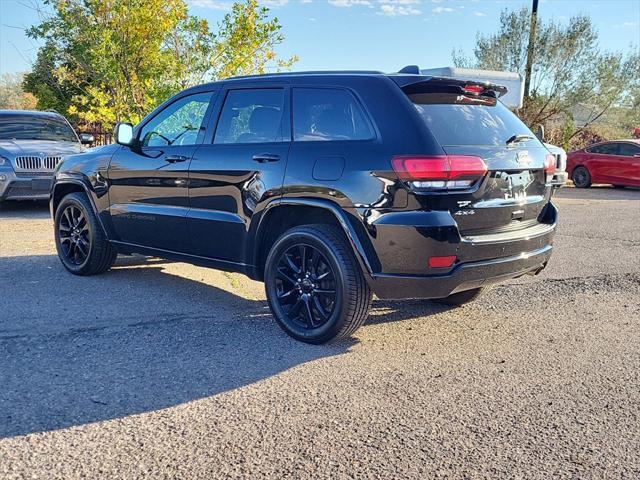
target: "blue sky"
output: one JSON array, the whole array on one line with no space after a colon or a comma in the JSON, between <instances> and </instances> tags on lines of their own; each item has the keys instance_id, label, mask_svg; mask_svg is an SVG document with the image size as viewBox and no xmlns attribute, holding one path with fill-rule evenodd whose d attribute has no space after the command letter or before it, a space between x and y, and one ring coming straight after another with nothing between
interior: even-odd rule
<instances>
[{"instance_id":1,"label":"blue sky","mask_svg":"<svg viewBox=\"0 0 640 480\"><path fill-rule=\"evenodd\" d=\"M277 51L284 57L295 54L301 57L294 70L337 69L373 69L385 71L396 71L406 64L417 64L425 68L451 65L451 50L456 47L471 52L477 31L488 33L497 30L499 12L506 7L513 8L532 4L529 0L262 0L280 20L287 40ZM624 50L640 47L640 0L540 0L539 10L541 17L567 22L572 15L583 13L590 15L599 31L601 49ZM37 14L33 7L39 0L0 0L0 73L23 71L28 70L37 50L37 44L24 36L24 28L37 21ZM192 13L208 19L214 26L228 10L231 0L187 0Z\"/></svg>"}]
</instances>

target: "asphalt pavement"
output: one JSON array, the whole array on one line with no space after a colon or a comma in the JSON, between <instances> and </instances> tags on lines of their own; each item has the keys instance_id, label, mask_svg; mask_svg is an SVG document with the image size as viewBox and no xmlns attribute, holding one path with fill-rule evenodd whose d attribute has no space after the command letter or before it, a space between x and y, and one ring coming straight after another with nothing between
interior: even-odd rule
<instances>
[{"instance_id":1,"label":"asphalt pavement","mask_svg":"<svg viewBox=\"0 0 640 480\"><path fill-rule=\"evenodd\" d=\"M588 190L565 188L556 195L561 219L550 266L540 275L505 282L471 305L452 310L427 301L375 302L369 322L347 341L315 347L291 340L277 327L267 307L262 285L238 275L155 259L124 256L110 273L82 279L68 274L57 260L46 203L9 203L0 207L0 478L417 478L640 478L640 191L601 187Z\"/></svg>"}]
</instances>

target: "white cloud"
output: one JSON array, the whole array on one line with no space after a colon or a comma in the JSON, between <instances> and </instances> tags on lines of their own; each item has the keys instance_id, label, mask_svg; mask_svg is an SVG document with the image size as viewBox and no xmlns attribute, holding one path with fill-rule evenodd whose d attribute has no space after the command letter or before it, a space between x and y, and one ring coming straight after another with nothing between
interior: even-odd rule
<instances>
[{"instance_id":1,"label":"white cloud","mask_svg":"<svg viewBox=\"0 0 640 480\"><path fill-rule=\"evenodd\" d=\"M231 8L232 2L228 1L210 0L189 0L189 3L194 6L199 7L217 10L227 10Z\"/></svg>"},{"instance_id":2,"label":"white cloud","mask_svg":"<svg viewBox=\"0 0 640 480\"><path fill-rule=\"evenodd\" d=\"M380 8L380 12L382 15L393 16L402 16L419 15L422 13L420 10L410 6L397 5L387 4L383 4Z\"/></svg>"},{"instance_id":3,"label":"white cloud","mask_svg":"<svg viewBox=\"0 0 640 480\"><path fill-rule=\"evenodd\" d=\"M370 6L371 4L372 3L368 0L328 0L331 5L339 7L351 7L355 5L361 5Z\"/></svg>"},{"instance_id":4,"label":"white cloud","mask_svg":"<svg viewBox=\"0 0 640 480\"><path fill-rule=\"evenodd\" d=\"M613 28L616 29L632 27L636 27L640 24L638 22L632 21L627 21L620 24L617 24L613 25Z\"/></svg>"},{"instance_id":5,"label":"white cloud","mask_svg":"<svg viewBox=\"0 0 640 480\"><path fill-rule=\"evenodd\" d=\"M432 9L432 12L436 14L447 13L453 12L454 10L453 8L447 7L437 7Z\"/></svg>"},{"instance_id":6,"label":"white cloud","mask_svg":"<svg viewBox=\"0 0 640 480\"><path fill-rule=\"evenodd\" d=\"M479 17L483 17L487 16L487 14L483 12L477 11L476 11L472 14Z\"/></svg>"},{"instance_id":7,"label":"white cloud","mask_svg":"<svg viewBox=\"0 0 640 480\"><path fill-rule=\"evenodd\" d=\"M261 3L268 7L272 8L276 8L284 6L289 3L289 0L261 0L260 3Z\"/></svg>"},{"instance_id":8,"label":"white cloud","mask_svg":"<svg viewBox=\"0 0 640 480\"><path fill-rule=\"evenodd\" d=\"M189 0L188 3L194 6L216 10L230 10L234 2L230 0ZM277 8L282 7L288 4L290 0L260 0L260 3L265 6L272 8ZM311 0L303 0L303 3L307 3Z\"/></svg>"}]
</instances>

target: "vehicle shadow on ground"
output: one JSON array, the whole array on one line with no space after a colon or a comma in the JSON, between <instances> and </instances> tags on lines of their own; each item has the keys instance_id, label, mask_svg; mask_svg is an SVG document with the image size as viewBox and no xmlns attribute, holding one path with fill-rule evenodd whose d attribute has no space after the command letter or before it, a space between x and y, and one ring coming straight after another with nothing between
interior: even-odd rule
<instances>
[{"instance_id":1,"label":"vehicle shadow on ground","mask_svg":"<svg viewBox=\"0 0 640 480\"><path fill-rule=\"evenodd\" d=\"M25 201L8 201L0 202L0 219L4 218L23 219L43 219L50 218L49 206L47 201L43 200L34 201L32 200L27 200Z\"/></svg>"},{"instance_id":2,"label":"vehicle shadow on ground","mask_svg":"<svg viewBox=\"0 0 640 480\"><path fill-rule=\"evenodd\" d=\"M258 382L307 362L347 353L356 340L352 339L321 346L308 345L290 339L278 328L264 300L252 300L213 285L165 272L162 261L125 258L118 261L118 268L100 276L79 278L65 272L54 255L0 258L0 282L3 286L3 295L15 306L0 317L0 438L58 429L153 411L204 398ZM388 302L378 302L383 311L372 320L376 323L443 311L427 302L412 303L401 311Z\"/></svg>"}]
</instances>

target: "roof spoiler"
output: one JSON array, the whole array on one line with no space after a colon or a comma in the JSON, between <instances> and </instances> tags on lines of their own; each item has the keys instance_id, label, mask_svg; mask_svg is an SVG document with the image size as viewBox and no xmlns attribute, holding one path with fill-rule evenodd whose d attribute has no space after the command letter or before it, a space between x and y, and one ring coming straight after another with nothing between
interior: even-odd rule
<instances>
[{"instance_id":1,"label":"roof spoiler","mask_svg":"<svg viewBox=\"0 0 640 480\"><path fill-rule=\"evenodd\" d=\"M420 74L420 71L419 66L415 65L408 65L401 69L398 73L405 74Z\"/></svg>"},{"instance_id":2,"label":"roof spoiler","mask_svg":"<svg viewBox=\"0 0 640 480\"><path fill-rule=\"evenodd\" d=\"M467 80L448 77L439 77L423 76L417 77L413 74L409 75L396 75L391 77L396 84L407 94L435 92L444 92L454 90L458 93L498 98L506 94L508 90L506 86L474 80Z\"/></svg>"}]
</instances>

